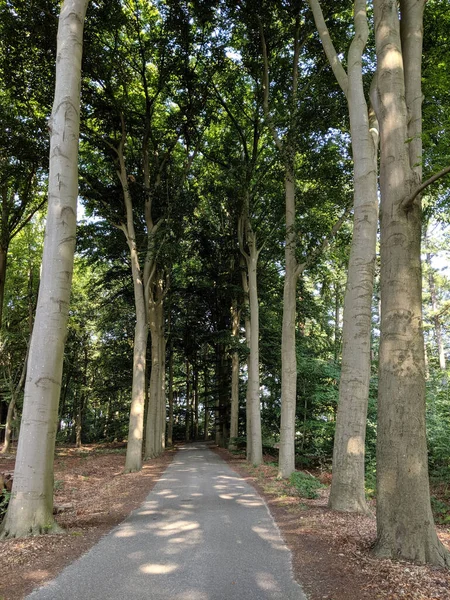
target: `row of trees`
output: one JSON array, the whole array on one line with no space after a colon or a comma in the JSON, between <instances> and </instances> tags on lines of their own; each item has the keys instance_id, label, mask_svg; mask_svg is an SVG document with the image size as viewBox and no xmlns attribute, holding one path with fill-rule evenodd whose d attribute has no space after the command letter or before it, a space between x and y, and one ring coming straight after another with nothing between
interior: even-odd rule
<instances>
[{"instance_id":1,"label":"row of trees","mask_svg":"<svg viewBox=\"0 0 450 600\"><path fill-rule=\"evenodd\" d=\"M422 153L422 102L423 0L403 0L398 8L385 0L377 0L370 15L364 0L355 1L353 14L318 2L214 2L204 3L121 1L89 5L82 76L80 80L82 36L87 0L65 0L59 20L55 97L52 111L47 225L38 303L29 355L13 493L2 528L5 538L52 530L52 461L56 434L74 430L78 443L87 418L92 365L104 364L106 374L133 348L133 362L127 367L132 379L126 471L140 470L143 459L162 453L166 439L166 396L169 404L169 444L179 427L176 376L186 378L182 426L187 439L209 434L214 423L216 443L234 445L244 425L239 409L239 363L246 363L245 429L248 460L262 462L263 432L279 419L279 475L288 478L295 469L299 398L304 399L304 425L308 414L308 392L298 370L313 371L310 355L334 355L334 371L322 367L322 380L335 381L342 341L342 363L337 414L329 406L318 411L323 421L336 420L330 505L338 510L366 511L364 476L367 416L373 347L373 299L378 219L378 180L381 196L379 289L381 308L378 365L377 490L378 554L448 565L448 554L437 538L430 507L425 426L426 369L422 323L421 237L423 228L420 195L449 171L435 160L446 155L432 122L448 120L446 108L441 108L442 88L426 62L425 81L433 100L426 105L430 153ZM21 164L21 154L14 151L5 167L4 204L16 217L9 221L6 247L40 208L45 162L33 147L35 159ZM74 251L79 139L80 190L88 220L79 237L85 267L98 286L97 297L80 298L66 355L69 364L62 370ZM107 410L93 416L95 427L111 428L128 387L115 384ZM431 251L427 259L433 330L439 348L443 343ZM30 27L30 17L19 3L3 7L5 35L12 22ZM1 100L25 129L28 117L4 71L10 95ZM446 32L440 28L434 39L426 38L432 55L441 61ZM135 316L115 329L110 322L133 299ZM71 398L72 419L65 418L71 379L78 379L78 395ZM429 3L428 28L444 9L438 1ZM45 60L33 68L19 55L24 72L49 69ZM345 263L350 234L351 242L340 332ZM48 100L35 95L32 109L43 111ZM422 167L437 174L422 183ZM321 352L319 331L331 337ZM80 138L79 86L83 86ZM326 310L317 319L318 295ZM95 311L109 321L95 324ZM104 353L103 341L117 348ZM38 38L35 52L46 52ZM349 45L346 59L339 51Z\"/></svg>"}]
</instances>

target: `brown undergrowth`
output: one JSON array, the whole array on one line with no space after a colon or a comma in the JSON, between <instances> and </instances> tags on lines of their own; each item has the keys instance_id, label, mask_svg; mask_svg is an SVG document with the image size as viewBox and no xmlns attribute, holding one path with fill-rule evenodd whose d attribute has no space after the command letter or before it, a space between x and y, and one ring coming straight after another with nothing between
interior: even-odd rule
<instances>
[{"instance_id":1,"label":"brown undergrowth","mask_svg":"<svg viewBox=\"0 0 450 600\"><path fill-rule=\"evenodd\" d=\"M124 474L125 450L122 445L110 446L88 445L78 449L72 447L58 448L55 456L54 497L55 504L62 512L56 515L56 520L65 530L65 535L48 535L0 542L0 600L21 600L36 587L52 579L67 565L83 554L104 535L127 517L129 513L142 503L173 457L173 452L169 451L162 456L145 463L140 473ZM15 456L0 456L0 472L13 471Z\"/></svg>"},{"instance_id":2,"label":"brown undergrowth","mask_svg":"<svg viewBox=\"0 0 450 600\"><path fill-rule=\"evenodd\" d=\"M318 499L308 499L299 497L295 489L285 482L276 479L277 469L268 463L256 468L248 464L242 456L234 455L223 449L215 450L239 474L248 480L264 498L292 554L294 574L310 600L450 600L450 571L398 561L376 559L370 552L376 536L376 526L375 517L342 513L329 510L327 506L331 477L329 473L315 473L326 486L318 491ZM450 527L438 526L438 534L442 542L450 549Z\"/></svg>"}]
</instances>

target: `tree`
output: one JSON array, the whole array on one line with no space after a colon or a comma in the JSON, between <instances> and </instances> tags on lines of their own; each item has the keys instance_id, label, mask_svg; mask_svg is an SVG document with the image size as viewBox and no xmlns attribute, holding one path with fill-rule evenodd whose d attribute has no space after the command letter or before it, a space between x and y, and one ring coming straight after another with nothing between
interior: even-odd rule
<instances>
[{"instance_id":1,"label":"tree","mask_svg":"<svg viewBox=\"0 0 450 600\"><path fill-rule=\"evenodd\" d=\"M306 126L306 120L302 118L304 109L303 93L309 94L313 75L306 70L301 70L301 64L308 56L308 28L304 23L304 16L296 2L290 2L287 8L283 7L279 17L283 22L282 30L285 35L282 45L274 43L273 22L268 19L270 12L264 15L265 19L257 17L261 43L262 63L263 104L266 121L278 151L284 177L285 213L285 250L282 338L281 349L281 410L279 464L279 477L288 477L295 469L295 423L297 392L296 324L298 280L314 263L343 223L347 215L347 209L328 231L308 230L305 216L315 213L305 201L302 214L303 222L299 227L299 184L303 177L298 166L302 162L299 130L306 139L306 133L301 126ZM276 73L275 59L281 62L284 79L282 83L270 80L270 66ZM281 97L284 105L289 104L282 117L273 110L281 105ZM286 36L293 41L286 56ZM335 199L329 196L330 203ZM281 26L276 34L280 35ZM270 52L271 46L273 50L272 57Z\"/></svg>"},{"instance_id":2,"label":"tree","mask_svg":"<svg viewBox=\"0 0 450 600\"><path fill-rule=\"evenodd\" d=\"M15 268L10 271L5 292L5 306L0 358L1 378L7 385L2 391L5 398L9 400L5 423L4 444L1 453L9 452L13 425L13 416L18 409L25 381L29 341L31 336L40 277L39 270L42 257L43 233L43 218L36 218L31 220L12 241L9 251Z\"/></svg>"},{"instance_id":3,"label":"tree","mask_svg":"<svg viewBox=\"0 0 450 600\"><path fill-rule=\"evenodd\" d=\"M54 59L54 50L48 41L54 39L53 34L55 22L54 3L43 1L37 10L25 2L3 2L0 8L0 103L2 125L0 136L1 155L0 160L0 327L2 320L9 248L12 241L46 202L46 175L48 155L48 145L45 118L51 107L50 91L53 87L51 64Z\"/></svg>"},{"instance_id":4,"label":"tree","mask_svg":"<svg viewBox=\"0 0 450 600\"><path fill-rule=\"evenodd\" d=\"M387 0L375 0L374 7L377 69L376 110L380 125L381 253L381 324L377 443L377 543L374 551L381 556L450 566L450 556L437 538L430 505L425 424L425 370L422 326L420 245L421 237L421 209L420 196L422 168L421 61L424 0L401 0L400 6Z\"/></svg>"},{"instance_id":5,"label":"tree","mask_svg":"<svg viewBox=\"0 0 450 600\"><path fill-rule=\"evenodd\" d=\"M318 0L310 0L317 28L330 64L338 82L347 99L353 152L354 220L352 243L349 261L346 291L344 303L342 365L333 458L333 476L329 502L331 508L346 511L366 512L364 465L366 423L371 365L371 313L378 219L377 170L378 126L375 118L370 115L365 97L362 68L362 58L369 34L365 0L357 0L354 4L354 22L355 34L349 50L347 72L343 67L331 40Z\"/></svg>"},{"instance_id":6,"label":"tree","mask_svg":"<svg viewBox=\"0 0 450 600\"><path fill-rule=\"evenodd\" d=\"M53 462L65 338L66 332L75 246L76 211L78 183L78 149L81 63L84 21L88 0L65 0L60 12L57 42L56 78L54 102L49 126L51 134L48 210L41 279L36 316L30 346L20 438L17 453L14 483L9 507L1 528L2 538L20 537L59 530L53 518Z\"/></svg>"}]
</instances>

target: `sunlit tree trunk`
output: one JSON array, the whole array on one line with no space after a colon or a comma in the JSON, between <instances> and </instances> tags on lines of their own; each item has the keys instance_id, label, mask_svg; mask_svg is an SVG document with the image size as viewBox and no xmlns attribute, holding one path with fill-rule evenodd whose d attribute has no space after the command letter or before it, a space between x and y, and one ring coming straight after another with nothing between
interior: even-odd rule
<instances>
[{"instance_id":1,"label":"sunlit tree trunk","mask_svg":"<svg viewBox=\"0 0 450 600\"><path fill-rule=\"evenodd\" d=\"M342 364L333 456L333 475L329 503L332 509L354 512L366 512L364 465L365 461L365 438L371 362L371 313L376 247L376 239L378 218L377 169L378 125L374 118L370 119L364 91L362 72L362 57L369 33L366 11L366 0L356 0L354 7L355 35L349 49L347 74L343 68L332 43L317 0L310 0L316 24L328 58L338 82L347 98L352 142L354 195L354 223L344 304Z\"/></svg>"},{"instance_id":2,"label":"sunlit tree trunk","mask_svg":"<svg viewBox=\"0 0 450 600\"><path fill-rule=\"evenodd\" d=\"M257 266L259 253L256 247L256 241L253 234L249 236L248 280L250 315L250 346L249 363L251 363L249 371L250 375L248 385L250 389L249 394L249 400L250 404L248 408L250 411L251 435L250 462L254 465L259 465L262 461L262 444L261 421L259 358L259 308L257 282Z\"/></svg>"},{"instance_id":3,"label":"sunlit tree trunk","mask_svg":"<svg viewBox=\"0 0 450 600\"><path fill-rule=\"evenodd\" d=\"M136 240L132 200L128 185L128 176L125 163L124 152L126 137L124 124L122 121L122 138L118 150L118 166L117 173L122 186L126 216L126 222L121 227L124 233L129 248L133 283L136 318L133 352L133 369L131 403L127 449L124 472L126 473L138 471L142 468L142 450L144 419L146 373L146 358L148 338L148 328L143 277L139 262L138 250Z\"/></svg>"},{"instance_id":4,"label":"sunlit tree trunk","mask_svg":"<svg viewBox=\"0 0 450 600\"><path fill-rule=\"evenodd\" d=\"M8 510L1 527L1 537L18 537L58 531L53 515L53 462L64 351L74 259L78 184L78 154L81 63L84 21L88 0L65 0L60 13L58 31L55 94L51 119L49 125L51 132L48 212L43 256L41 281L34 327L30 345L20 437L17 453L13 488Z\"/></svg>"},{"instance_id":5,"label":"sunlit tree trunk","mask_svg":"<svg viewBox=\"0 0 450 600\"><path fill-rule=\"evenodd\" d=\"M396 558L450 566L450 555L437 538L430 502L425 421L425 375L421 291L421 212L420 199L409 200L421 179L421 72L423 0L401 0L400 6L387 0L374 0L375 33L378 65L377 110L380 127L381 162L380 167L381 211L381 324L377 443L377 543L374 551L380 556Z\"/></svg>"},{"instance_id":6,"label":"sunlit tree trunk","mask_svg":"<svg viewBox=\"0 0 450 600\"><path fill-rule=\"evenodd\" d=\"M244 291L249 313L246 317L246 337L249 349L247 374L248 378L247 383L246 409L247 415L247 460L256 466L262 463L262 445L261 422L259 361L259 308L257 271L260 251L257 246L256 236L252 228L249 216L249 199L246 195L238 226L239 245L245 269L242 274Z\"/></svg>"},{"instance_id":7,"label":"sunlit tree trunk","mask_svg":"<svg viewBox=\"0 0 450 600\"><path fill-rule=\"evenodd\" d=\"M295 469L295 438L296 404L297 370L295 333L296 311L296 292L298 276L296 254L295 207L295 188L294 175L292 169L287 169L285 176L286 243L285 248L285 275L283 301L282 339L281 348L281 414L279 460L279 476L285 478L289 477Z\"/></svg>"}]
</instances>

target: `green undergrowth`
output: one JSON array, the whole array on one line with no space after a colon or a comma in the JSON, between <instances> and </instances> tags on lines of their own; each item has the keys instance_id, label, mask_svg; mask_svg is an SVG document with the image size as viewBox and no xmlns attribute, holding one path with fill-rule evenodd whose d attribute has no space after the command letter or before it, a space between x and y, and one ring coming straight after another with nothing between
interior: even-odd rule
<instances>
[{"instance_id":1,"label":"green undergrowth","mask_svg":"<svg viewBox=\"0 0 450 600\"><path fill-rule=\"evenodd\" d=\"M431 504L436 524L446 525L450 525L450 500L448 497L446 500L438 498L432 494L431 499Z\"/></svg>"},{"instance_id":2,"label":"green undergrowth","mask_svg":"<svg viewBox=\"0 0 450 600\"><path fill-rule=\"evenodd\" d=\"M318 490L325 487L317 478L311 475L305 473L301 471L296 471L290 476L289 481L292 487L294 487L298 495L303 498L313 499L318 498Z\"/></svg>"},{"instance_id":3,"label":"green undergrowth","mask_svg":"<svg viewBox=\"0 0 450 600\"><path fill-rule=\"evenodd\" d=\"M283 479L277 478L278 466L276 462L270 461L261 466L247 465L246 468L250 475L254 476L266 492L281 498L286 498L294 496L306 499L314 499L319 497L318 490L327 487L319 481L319 479L312 475L301 471L296 471L287 479Z\"/></svg>"},{"instance_id":4,"label":"green undergrowth","mask_svg":"<svg viewBox=\"0 0 450 600\"><path fill-rule=\"evenodd\" d=\"M6 490L3 490L0 494L0 522L1 522L7 510L11 494L12 493Z\"/></svg>"}]
</instances>

